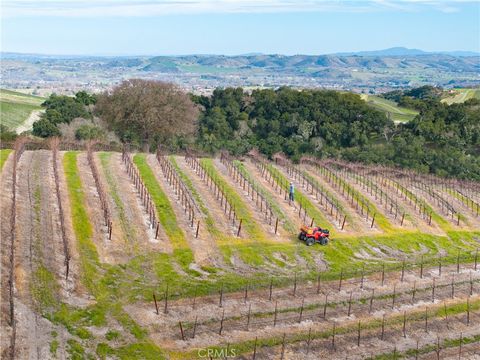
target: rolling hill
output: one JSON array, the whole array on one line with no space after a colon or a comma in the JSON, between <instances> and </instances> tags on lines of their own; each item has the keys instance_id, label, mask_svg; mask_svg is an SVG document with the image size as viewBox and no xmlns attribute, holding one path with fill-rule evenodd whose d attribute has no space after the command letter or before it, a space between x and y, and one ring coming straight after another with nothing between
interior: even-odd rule
<instances>
[{"instance_id":1,"label":"rolling hill","mask_svg":"<svg viewBox=\"0 0 480 360\"><path fill-rule=\"evenodd\" d=\"M18 92L2 89L0 89L0 112L1 124L6 126L11 129L18 129L29 117L33 111L38 111L42 109L40 105L45 99L41 97L23 94Z\"/></svg>"},{"instance_id":2,"label":"rolling hill","mask_svg":"<svg viewBox=\"0 0 480 360\"><path fill-rule=\"evenodd\" d=\"M395 102L376 96L372 95L362 94L361 96L367 103L373 107L386 113L394 122L398 123L402 123L407 122L413 119L418 113L418 111L411 109L403 107L398 106Z\"/></svg>"}]
</instances>

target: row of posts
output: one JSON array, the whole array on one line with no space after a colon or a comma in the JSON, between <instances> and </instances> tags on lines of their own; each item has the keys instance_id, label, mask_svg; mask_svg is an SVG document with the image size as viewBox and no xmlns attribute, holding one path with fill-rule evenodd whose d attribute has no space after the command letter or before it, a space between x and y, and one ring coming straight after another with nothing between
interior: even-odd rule
<instances>
[{"instance_id":1,"label":"row of posts","mask_svg":"<svg viewBox=\"0 0 480 360\"><path fill-rule=\"evenodd\" d=\"M111 214L109 209L108 204L106 193L100 181L98 170L93 156L93 151L90 145L87 145L87 157L89 165L91 169L97 191L99 197L104 218L105 226L107 226L108 236L109 240L111 240L112 234L112 225Z\"/></svg>"},{"instance_id":2,"label":"row of posts","mask_svg":"<svg viewBox=\"0 0 480 360\"><path fill-rule=\"evenodd\" d=\"M57 202L59 210L60 225L62 238L63 249L64 255L65 275L65 279L68 280L69 272L69 262L71 257L67 239L65 222L64 211L62 204L60 188L60 183L58 167L59 138L53 138L50 140L50 144L52 151L52 156L53 168L55 183Z\"/></svg>"},{"instance_id":3,"label":"row of posts","mask_svg":"<svg viewBox=\"0 0 480 360\"><path fill-rule=\"evenodd\" d=\"M158 237L160 223L159 223L154 204L152 200L151 196L148 191L142 180L138 170L135 165L134 165L130 155L125 150L122 155L122 158L127 170L128 174L132 180L140 196L143 205L146 209L152 229L156 230L155 231L155 239L159 238Z\"/></svg>"},{"instance_id":4,"label":"row of posts","mask_svg":"<svg viewBox=\"0 0 480 360\"><path fill-rule=\"evenodd\" d=\"M366 217L366 221L371 221L370 227L373 228L375 223L375 219L376 213L370 209L369 205L355 190L336 174L330 170L325 167L320 165L317 161L307 159L303 159L302 162L312 165L327 179L327 181L339 191L342 191L342 195L351 203L352 207L355 207L357 212Z\"/></svg>"},{"instance_id":5,"label":"row of posts","mask_svg":"<svg viewBox=\"0 0 480 360\"><path fill-rule=\"evenodd\" d=\"M11 334L9 354L11 359L15 359L16 331L15 306L14 294L15 282L15 247L16 233L15 229L16 225L16 198L17 176L17 166L22 154L23 154L25 147L25 138L20 138L15 141L12 167L12 199L10 223L10 243L9 266L9 278L8 282L9 302L9 324L12 330Z\"/></svg>"},{"instance_id":6,"label":"row of posts","mask_svg":"<svg viewBox=\"0 0 480 360\"><path fill-rule=\"evenodd\" d=\"M188 212L188 219L191 227L193 228L196 219L195 214L195 209L198 208L191 194L188 190L185 184L171 163L166 157L161 155L158 151L156 157L159 163L164 176L169 184L173 188L178 200L180 201L186 215ZM200 220L198 219L195 233L197 239L199 232Z\"/></svg>"},{"instance_id":7,"label":"row of posts","mask_svg":"<svg viewBox=\"0 0 480 360\"><path fill-rule=\"evenodd\" d=\"M255 202L256 205L264 215L270 226L272 225L273 217L273 211L271 206L269 202L254 183L243 174L224 153L222 153L220 158L221 162L225 165L228 171L230 176L242 187L244 191L246 190L248 196L251 196L251 200ZM277 217L275 228L275 234L277 233L278 223L278 219Z\"/></svg>"},{"instance_id":8,"label":"row of posts","mask_svg":"<svg viewBox=\"0 0 480 360\"><path fill-rule=\"evenodd\" d=\"M190 155L186 155L185 160L189 165L195 172L206 184L213 192L214 197L220 202L220 206L226 216L228 213L228 219L232 221L232 226L236 229L235 232L237 237L240 237L241 233L243 219L237 217L235 206L225 193L223 188L215 177L207 171L201 162L195 157Z\"/></svg>"},{"instance_id":9,"label":"row of posts","mask_svg":"<svg viewBox=\"0 0 480 360\"><path fill-rule=\"evenodd\" d=\"M379 199L381 205L385 204L384 205L386 210L397 219L399 213L403 214L401 218L401 226L403 225L403 221L405 217L405 212L400 209L397 201L392 198L384 191L371 180L367 179L366 174L363 174L346 167L342 167L342 172L345 176L349 176L354 178L356 184L360 184L362 188L368 191L373 198L373 195L377 201Z\"/></svg>"},{"instance_id":10,"label":"row of posts","mask_svg":"<svg viewBox=\"0 0 480 360\"><path fill-rule=\"evenodd\" d=\"M301 304L298 308L298 313L294 316L278 318L283 313L278 304L278 299L274 303L274 310L271 312L272 320L265 320L265 314L263 313L252 313L252 303L249 304L248 311L245 315L238 315L236 309L234 316L229 318L225 318L225 309L222 309L222 313L218 334L222 336L222 331L225 330L225 321L233 320L237 323L243 318L245 318L245 330L250 332L252 325L268 325L271 323L275 327L281 322L287 322L294 321L300 323L305 320L312 320L321 319L328 322L328 309L333 306L340 305L346 306L346 316L350 318L354 315L352 309L353 303L364 304L368 304L368 313L371 314L374 310L377 311L374 305L374 299L384 300L385 296L384 294L376 296L373 288L370 297L364 297L354 300L351 291L347 302L328 302L328 293L325 294L325 299L319 308L319 312L311 315L305 315L305 297L302 298ZM211 320L203 324L198 322L198 317L196 315L191 338L195 338L196 334L201 333L214 332L211 327ZM467 297L465 313L466 313L466 324L470 326L471 318L471 313L470 298L473 293L472 286ZM391 309L396 309L396 306L404 304L397 302L402 293L397 293L394 287L394 292L391 298ZM428 291L428 288L422 289L417 289L414 287L411 292L411 303L414 304L416 300L416 295L421 291ZM434 282L431 290L433 303L441 298L435 294L436 287ZM444 313L444 319L448 324L448 312L446 304L446 298L443 299ZM180 322L180 333L182 340L186 340L184 323ZM404 311L403 318L403 335L406 336L406 326L407 320L406 311ZM159 313L159 305L156 296L154 292L153 297L157 316ZM428 332L428 306L426 306L424 318L426 322L425 328ZM168 314L168 303L167 298L164 298L163 312ZM258 322L252 322L252 317L257 317L261 314L262 320ZM454 290L456 284L452 282L452 288L451 297L453 300L455 294ZM384 316L382 327L382 341L384 333L385 318ZM207 329L201 330L198 328L202 325L207 325ZM238 324L234 324L234 328L239 331ZM334 313L333 317L339 317L340 314ZM414 316L414 320L418 320L418 316Z\"/></svg>"},{"instance_id":11,"label":"row of posts","mask_svg":"<svg viewBox=\"0 0 480 360\"><path fill-rule=\"evenodd\" d=\"M301 181L301 184L304 189L306 184L306 192L311 191L311 195L315 194L315 198L320 201L320 204L325 206L325 211L330 214L330 216L334 217L336 222L337 222L342 231L345 228L346 216L340 209L338 204L335 200L330 198L324 189L320 188L317 184L315 184L307 178L305 176L299 169L289 164L286 167L287 173L291 176L296 180ZM318 195L320 194L320 200L318 196Z\"/></svg>"}]
</instances>

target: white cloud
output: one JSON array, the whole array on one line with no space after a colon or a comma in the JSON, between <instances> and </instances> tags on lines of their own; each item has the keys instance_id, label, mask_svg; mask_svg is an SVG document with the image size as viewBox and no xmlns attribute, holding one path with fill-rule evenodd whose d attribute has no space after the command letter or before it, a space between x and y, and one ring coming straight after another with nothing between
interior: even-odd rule
<instances>
[{"instance_id":1,"label":"white cloud","mask_svg":"<svg viewBox=\"0 0 480 360\"><path fill-rule=\"evenodd\" d=\"M28 0L2 0L2 17L13 17L32 16L39 17L48 16L71 17L92 17L109 16L113 17L154 16L177 14L228 13L267 13L290 12L366 12L392 10L401 11L411 11L436 10L444 12L453 12L458 11L457 5L462 2L479 3L471 0L450 0L444 1L422 0L290 0L141 0L137 1L133 0L46 0L42 1Z\"/></svg>"}]
</instances>

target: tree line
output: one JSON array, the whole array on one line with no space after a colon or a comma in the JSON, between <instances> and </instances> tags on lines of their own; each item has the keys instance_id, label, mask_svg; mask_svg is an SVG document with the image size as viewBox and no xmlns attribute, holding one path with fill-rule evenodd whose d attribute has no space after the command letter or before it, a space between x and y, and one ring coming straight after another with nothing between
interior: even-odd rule
<instances>
[{"instance_id":1,"label":"tree line","mask_svg":"<svg viewBox=\"0 0 480 360\"><path fill-rule=\"evenodd\" d=\"M45 115L34 125L33 134L44 137L58 135L58 124L78 117L89 118L100 117L106 125L106 129L96 129L93 123L76 130L76 137L80 139L101 138L105 131L114 131L121 142L134 144L149 151L164 146L173 151L192 148L211 153L226 149L234 155L242 155L255 148L267 156L282 152L296 162L304 155L341 158L346 160L398 166L441 175L480 180L480 101L472 99L460 104L447 105L441 102L441 88L425 87L382 94L386 98L419 110L419 115L406 124L395 124L382 112L371 107L356 94L325 90L297 90L287 87L246 91L241 88L216 89L210 97L188 94L171 83L134 79L125 81L111 90L95 96L80 92L74 98L53 95L44 103Z\"/></svg>"}]
</instances>

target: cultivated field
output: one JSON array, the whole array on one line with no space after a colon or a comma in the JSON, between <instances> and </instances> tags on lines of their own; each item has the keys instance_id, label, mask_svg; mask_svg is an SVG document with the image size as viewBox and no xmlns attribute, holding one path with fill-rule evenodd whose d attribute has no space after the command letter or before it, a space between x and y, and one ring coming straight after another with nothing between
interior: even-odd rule
<instances>
[{"instance_id":1,"label":"cultivated field","mask_svg":"<svg viewBox=\"0 0 480 360\"><path fill-rule=\"evenodd\" d=\"M41 110L41 104L45 100L44 98L23 94L18 92L0 89L0 111L1 123L11 129L16 129L19 127L28 119L32 112Z\"/></svg>"},{"instance_id":2,"label":"cultivated field","mask_svg":"<svg viewBox=\"0 0 480 360\"><path fill-rule=\"evenodd\" d=\"M302 359L475 358L480 355L480 268L478 250L480 242L480 183L444 179L390 168L304 158L298 166L279 156L270 161L255 153L238 160L225 154L212 158L183 155L78 151L60 151L61 145L52 140L50 149L30 150L30 145L18 139L14 151L1 149L2 323L3 358L36 359L62 358L179 359L216 358L257 359ZM307 246L297 238L299 226L312 223L330 229L331 240L327 246ZM296 187L295 202L289 201L286 192L291 181Z\"/></svg>"}]
</instances>

